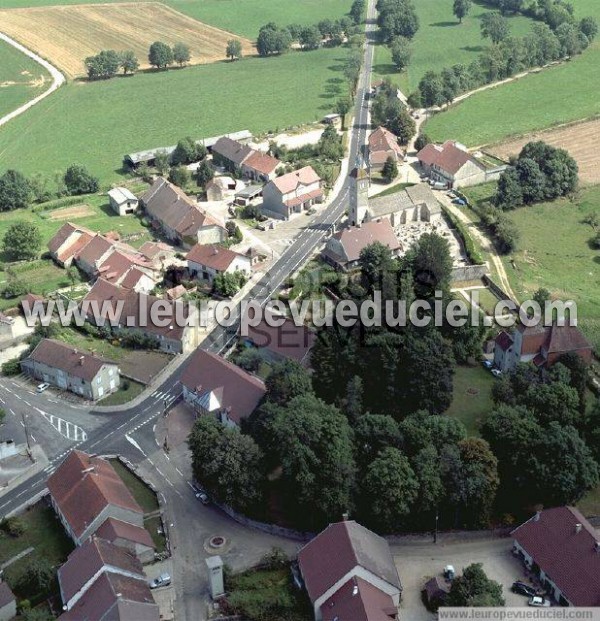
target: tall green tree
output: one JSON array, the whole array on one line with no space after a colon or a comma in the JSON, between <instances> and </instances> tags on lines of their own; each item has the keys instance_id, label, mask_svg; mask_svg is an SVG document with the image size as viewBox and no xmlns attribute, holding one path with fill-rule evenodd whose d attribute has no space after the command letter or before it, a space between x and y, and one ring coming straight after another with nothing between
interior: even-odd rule
<instances>
[{"instance_id":1,"label":"tall green tree","mask_svg":"<svg viewBox=\"0 0 600 621\"><path fill-rule=\"evenodd\" d=\"M38 257L42 239L39 229L34 223L22 220L14 223L7 229L2 240L3 252L14 260L28 260Z\"/></svg>"},{"instance_id":2,"label":"tall green tree","mask_svg":"<svg viewBox=\"0 0 600 621\"><path fill-rule=\"evenodd\" d=\"M69 195L78 195L94 193L99 190L99 182L98 178L94 176L82 165L73 164L67 168L63 178L65 186Z\"/></svg>"},{"instance_id":3,"label":"tall green tree","mask_svg":"<svg viewBox=\"0 0 600 621\"><path fill-rule=\"evenodd\" d=\"M182 67L189 63L191 59L191 52L189 46L183 43L177 43L173 46L172 53L173 57L173 61Z\"/></svg>"},{"instance_id":4,"label":"tall green tree","mask_svg":"<svg viewBox=\"0 0 600 621\"><path fill-rule=\"evenodd\" d=\"M342 97L336 101L336 112L341 116L342 130L345 130L346 116L351 110L353 103L351 98L348 96L344 96L346 97Z\"/></svg>"},{"instance_id":5,"label":"tall green tree","mask_svg":"<svg viewBox=\"0 0 600 621\"><path fill-rule=\"evenodd\" d=\"M232 61L241 59L243 54L243 50L242 45L240 40L236 39L232 39L228 41L226 48L226 57Z\"/></svg>"},{"instance_id":6,"label":"tall green tree","mask_svg":"<svg viewBox=\"0 0 600 621\"><path fill-rule=\"evenodd\" d=\"M33 197L31 184L23 174L15 170L10 169L0 176L0 211L10 211L16 209L23 209L28 207Z\"/></svg>"},{"instance_id":7,"label":"tall green tree","mask_svg":"<svg viewBox=\"0 0 600 621\"><path fill-rule=\"evenodd\" d=\"M502 585L494 580L489 579L485 573L481 564L477 563L464 568L462 575L458 576L453 580L449 595L444 605L458 607L502 607L506 604L502 594Z\"/></svg>"},{"instance_id":8,"label":"tall green tree","mask_svg":"<svg viewBox=\"0 0 600 621\"><path fill-rule=\"evenodd\" d=\"M412 51L409 38L398 36L391 42L389 46L393 63L398 71L402 71L408 67L412 55Z\"/></svg>"},{"instance_id":9,"label":"tall green tree","mask_svg":"<svg viewBox=\"0 0 600 621\"><path fill-rule=\"evenodd\" d=\"M148 60L150 65L158 69L165 69L172 65L174 61L173 51L170 46L163 42L156 41L149 48Z\"/></svg>"},{"instance_id":10,"label":"tall green tree","mask_svg":"<svg viewBox=\"0 0 600 621\"><path fill-rule=\"evenodd\" d=\"M454 0L453 7L453 12L461 24L465 16L469 13L472 4L471 0Z\"/></svg>"},{"instance_id":11,"label":"tall green tree","mask_svg":"<svg viewBox=\"0 0 600 621\"><path fill-rule=\"evenodd\" d=\"M510 36L510 28L508 20L499 13L493 12L487 12L482 17L480 26L482 36L491 40L493 44L498 44L506 39Z\"/></svg>"},{"instance_id":12,"label":"tall green tree","mask_svg":"<svg viewBox=\"0 0 600 621\"><path fill-rule=\"evenodd\" d=\"M387 183L391 183L398 175L398 168L397 163L395 157L389 156L386 160L381 173L383 178Z\"/></svg>"},{"instance_id":13,"label":"tall green tree","mask_svg":"<svg viewBox=\"0 0 600 621\"><path fill-rule=\"evenodd\" d=\"M135 54L132 50L128 50L120 53L120 66L123 71L124 75L130 74L134 74L139 68L139 62Z\"/></svg>"},{"instance_id":14,"label":"tall green tree","mask_svg":"<svg viewBox=\"0 0 600 621\"><path fill-rule=\"evenodd\" d=\"M209 160L204 159L199 165L196 171L196 177L197 185L204 188L210 180L214 179L214 170L208 161Z\"/></svg>"},{"instance_id":15,"label":"tall green tree","mask_svg":"<svg viewBox=\"0 0 600 621\"><path fill-rule=\"evenodd\" d=\"M265 383L267 391L266 397L269 402L284 405L296 397L311 394L313 394L311 376L301 364L294 360L290 359L284 361L273 365L272 369L267 378Z\"/></svg>"}]
</instances>

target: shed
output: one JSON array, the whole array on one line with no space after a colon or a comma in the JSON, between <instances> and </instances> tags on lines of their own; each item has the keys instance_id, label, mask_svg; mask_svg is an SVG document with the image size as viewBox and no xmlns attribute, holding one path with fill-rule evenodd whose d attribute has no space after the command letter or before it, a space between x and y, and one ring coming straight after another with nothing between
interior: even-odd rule
<instances>
[{"instance_id":1,"label":"shed","mask_svg":"<svg viewBox=\"0 0 600 621\"><path fill-rule=\"evenodd\" d=\"M111 189L108 193L108 195L111 207L118 215L123 215L130 214L136 211L139 203L137 198L129 189L122 187L118 187Z\"/></svg>"}]
</instances>

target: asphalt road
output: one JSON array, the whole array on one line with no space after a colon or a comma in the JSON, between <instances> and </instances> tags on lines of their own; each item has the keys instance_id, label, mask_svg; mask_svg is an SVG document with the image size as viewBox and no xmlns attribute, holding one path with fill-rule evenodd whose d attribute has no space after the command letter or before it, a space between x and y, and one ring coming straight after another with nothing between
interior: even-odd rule
<instances>
[{"instance_id":1,"label":"asphalt road","mask_svg":"<svg viewBox=\"0 0 600 621\"><path fill-rule=\"evenodd\" d=\"M52 398L51 394L37 395L29 388L7 378L0 379L0 405L9 409L9 423L18 430L24 412L32 435L47 432L43 443L49 457L47 468L0 496L0 517L16 511L27 502L45 493L47 478L72 448L98 454L121 454L134 463L148 467L148 457L152 457L149 474L167 501L178 547L188 555L191 548L199 544L194 538L197 528L201 528L197 514L197 504L187 488L186 476L172 465L156 443L154 428L166 410L181 394L180 378L183 370L181 365L149 396L140 403L126 410L110 412L78 407ZM309 258L348 210L352 179L347 175L330 204L313 219L244 299L265 303L290 275ZM354 121L348 156L351 170L362 155L369 125L369 102L370 80L374 51L373 43L376 29L374 0L369 1L366 31L367 42L363 67L357 88ZM201 619L202 599L193 587L203 569L197 567L199 559L189 559L185 565L195 572L185 576L185 602L178 596L179 619ZM200 346L204 349L217 353L226 349L236 336L237 326L228 328L216 327ZM203 516L213 530L218 522L227 522L221 514L212 509ZM253 532L252 537L244 536L243 528L230 521L228 528L234 529L240 539L245 539L248 547L255 536L260 540L263 536ZM77 423L70 429L58 420L63 417ZM177 528L175 520L182 522L182 515L186 528ZM240 304L232 312L239 321ZM68 417L64 408L73 408ZM43 426L52 424L54 432ZM166 470L171 476L160 476ZM188 518L197 524L188 523ZM56 436L51 443L50 436Z\"/></svg>"}]
</instances>

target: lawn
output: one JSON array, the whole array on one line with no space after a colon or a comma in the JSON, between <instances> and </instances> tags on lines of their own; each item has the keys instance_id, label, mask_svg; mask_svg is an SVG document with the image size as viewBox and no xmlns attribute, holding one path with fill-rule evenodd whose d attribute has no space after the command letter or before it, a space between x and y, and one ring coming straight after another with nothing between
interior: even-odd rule
<instances>
[{"instance_id":1,"label":"lawn","mask_svg":"<svg viewBox=\"0 0 600 621\"><path fill-rule=\"evenodd\" d=\"M165 0L165 4L194 18L252 39L255 39L261 26L271 21L283 26L290 24L312 24L326 18L337 19L347 14L351 5L351 0L261 0ZM83 4L113 3L117 0L3 0L1 8L22 8L39 6Z\"/></svg>"},{"instance_id":2,"label":"lawn","mask_svg":"<svg viewBox=\"0 0 600 621\"><path fill-rule=\"evenodd\" d=\"M451 1L429 0L419 0L415 5L420 23L420 28L413 40L412 48L413 52L408 70L399 75L391 61L391 56L387 47L379 44L375 50L374 74L380 78L388 77L397 83L406 95L415 90L422 76L429 70L439 70L445 67L460 63L468 64L477 58L485 46L489 45L489 41L482 38L480 32L481 17L491 9L482 3L473 4L469 15L460 24L453 14ZM513 36L522 36L528 32L532 22L528 18L518 16L509 18Z\"/></svg>"},{"instance_id":3,"label":"lawn","mask_svg":"<svg viewBox=\"0 0 600 621\"><path fill-rule=\"evenodd\" d=\"M485 416L490 413L493 408L493 402L491 396L491 390L495 380L489 371L477 364L476 366L457 366L454 378L454 394L452 404L446 413L462 422L465 426L470 436L479 436L479 428Z\"/></svg>"},{"instance_id":4,"label":"lawn","mask_svg":"<svg viewBox=\"0 0 600 621\"><path fill-rule=\"evenodd\" d=\"M24 103L45 91L50 85L50 77L47 71L40 65L4 41L0 40L0 118L14 110Z\"/></svg>"},{"instance_id":5,"label":"lawn","mask_svg":"<svg viewBox=\"0 0 600 621\"><path fill-rule=\"evenodd\" d=\"M154 492L147 486L130 470L117 459L112 459L110 462L119 476L123 481L137 502L143 510L145 514L150 514L156 512L159 508L158 501Z\"/></svg>"},{"instance_id":6,"label":"lawn","mask_svg":"<svg viewBox=\"0 0 600 621\"><path fill-rule=\"evenodd\" d=\"M84 164L99 177L104 186L119 178L124 154L131 152L174 144L179 138L189 135L198 138L244 129L259 132L280 129L317 120L333 110L336 100L347 90L342 71L347 51L339 48L304 52L293 52L277 58L248 58L236 63L219 63L165 72L140 74L128 79L119 78L103 82L69 84L0 130L0 171L13 166L28 174L38 171L51 175L75 162Z\"/></svg>"},{"instance_id":7,"label":"lawn","mask_svg":"<svg viewBox=\"0 0 600 621\"><path fill-rule=\"evenodd\" d=\"M106 406L121 405L130 401L139 395L145 388L143 384L124 378L121 379L121 384L117 392L112 393L101 401L99 405Z\"/></svg>"},{"instance_id":8,"label":"lawn","mask_svg":"<svg viewBox=\"0 0 600 621\"><path fill-rule=\"evenodd\" d=\"M477 94L445 112L433 117L426 125L426 132L437 141L453 138L471 146L487 144L563 123L600 115L600 99L594 86L600 84L600 42L598 38L591 47L580 56L560 66L551 68L509 84ZM575 7L577 17L592 15L600 21L600 4L595 0L577 0L572 3Z\"/></svg>"},{"instance_id":9,"label":"lawn","mask_svg":"<svg viewBox=\"0 0 600 621\"><path fill-rule=\"evenodd\" d=\"M600 351L600 253L590 247L589 242L594 233L590 226L582 222L583 218L590 213L600 213L600 185L582 189L576 200L561 199L551 203L542 203L521 208L509 214L521 231L521 239L516 253L504 259L507 274L518 298L522 300L530 299L532 293L541 287L548 289L555 298L565 300L573 299L577 304L578 316L581 327L596 349ZM475 197L481 202L493 192L493 184L466 191L472 201Z\"/></svg>"},{"instance_id":10,"label":"lawn","mask_svg":"<svg viewBox=\"0 0 600 621\"><path fill-rule=\"evenodd\" d=\"M34 548L33 552L11 565L5 570L4 575L9 585L14 585L20 573L30 560L45 557L55 566L62 564L74 547L73 543L67 535L53 510L42 501L18 516L25 526L25 531L20 537L12 538L0 533L0 563L4 562L30 547ZM17 593L21 597L27 597L27 593Z\"/></svg>"}]
</instances>

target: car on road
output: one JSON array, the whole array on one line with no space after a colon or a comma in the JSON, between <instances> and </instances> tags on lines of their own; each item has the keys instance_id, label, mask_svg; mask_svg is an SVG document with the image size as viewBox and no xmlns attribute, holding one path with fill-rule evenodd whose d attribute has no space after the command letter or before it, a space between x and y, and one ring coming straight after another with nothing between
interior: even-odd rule
<instances>
[{"instance_id":1,"label":"car on road","mask_svg":"<svg viewBox=\"0 0 600 621\"><path fill-rule=\"evenodd\" d=\"M204 491L200 491L195 493L195 497L201 502L206 505L210 503L210 500L208 496Z\"/></svg>"},{"instance_id":2,"label":"car on road","mask_svg":"<svg viewBox=\"0 0 600 621\"><path fill-rule=\"evenodd\" d=\"M535 588L531 587L531 586L519 581L517 581L512 584L511 588L512 592L518 594L526 596L532 598L537 596L537 592Z\"/></svg>"},{"instance_id":3,"label":"car on road","mask_svg":"<svg viewBox=\"0 0 600 621\"><path fill-rule=\"evenodd\" d=\"M483 365L486 369L491 370L493 367L493 363L491 360L483 359L482 362Z\"/></svg>"},{"instance_id":4,"label":"car on road","mask_svg":"<svg viewBox=\"0 0 600 621\"><path fill-rule=\"evenodd\" d=\"M452 200L452 204L454 204L460 206L466 206L467 204L467 203L464 199L458 198L456 198Z\"/></svg>"},{"instance_id":5,"label":"car on road","mask_svg":"<svg viewBox=\"0 0 600 621\"><path fill-rule=\"evenodd\" d=\"M149 582L150 589L154 589L170 585L171 583L171 576L167 573L163 573L158 576Z\"/></svg>"},{"instance_id":6,"label":"car on road","mask_svg":"<svg viewBox=\"0 0 600 621\"><path fill-rule=\"evenodd\" d=\"M501 377L502 375L502 371L498 369L494 368L492 368L491 371L492 375L497 378Z\"/></svg>"},{"instance_id":7,"label":"car on road","mask_svg":"<svg viewBox=\"0 0 600 621\"><path fill-rule=\"evenodd\" d=\"M529 599L528 605L534 607L549 607L551 606L551 602L547 599L543 597L539 596L534 596Z\"/></svg>"},{"instance_id":8,"label":"car on road","mask_svg":"<svg viewBox=\"0 0 600 621\"><path fill-rule=\"evenodd\" d=\"M41 393L44 392L48 387L49 389L50 384L46 382L40 384L36 387L36 391L37 393Z\"/></svg>"}]
</instances>

